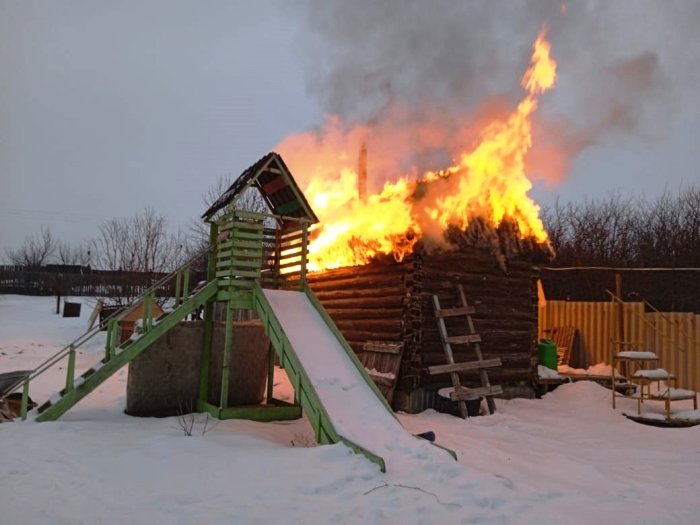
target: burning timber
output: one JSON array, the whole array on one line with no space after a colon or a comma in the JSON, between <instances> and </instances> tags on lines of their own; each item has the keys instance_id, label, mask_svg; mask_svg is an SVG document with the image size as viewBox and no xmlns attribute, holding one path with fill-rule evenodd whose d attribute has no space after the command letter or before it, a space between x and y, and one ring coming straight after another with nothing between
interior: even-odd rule
<instances>
[{"instance_id":1,"label":"burning timber","mask_svg":"<svg viewBox=\"0 0 700 525\"><path fill-rule=\"evenodd\" d=\"M501 358L502 367L489 369L489 376L493 384L501 384L508 395L532 395L531 385L537 366L537 269L532 256L523 255L523 246L509 255L500 249L495 256L493 246L469 246L468 231L459 250L428 252L421 247L400 263L388 257L376 258L367 265L341 268L308 275L309 284L355 352L362 358L369 342L401 345L403 353L392 403L395 409L414 412L429 408L448 409L452 406L436 396L437 389L449 385L449 376L428 376L426 367L445 363L445 356L432 304L432 295L437 294L444 309L460 305L456 285L462 284L470 303L477 312L472 316L476 331L482 337L481 348L484 359ZM476 360L473 350L464 345L453 347L456 362ZM455 333L463 332L465 317L446 319L448 331ZM478 373L464 371L460 376L464 386L480 386ZM381 360L372 366L383 373ZM387 353L385 359L387 365L392 356Z\"/></svg>"}]
</instances>

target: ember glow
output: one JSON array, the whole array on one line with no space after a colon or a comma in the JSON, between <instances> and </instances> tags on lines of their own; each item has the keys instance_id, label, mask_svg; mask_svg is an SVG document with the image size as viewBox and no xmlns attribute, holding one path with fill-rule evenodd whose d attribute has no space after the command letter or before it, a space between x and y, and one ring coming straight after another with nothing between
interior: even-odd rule
<instances>
[{"instance_id":1,"label":"ember glow","mask_svg":"<svg viewBox=\"0 0 700 525\"><path fill-rule=\"evenodd\" d=\"M399 126L376 141L376 126L358 126L348 130L337 118L330 118L323 133L308 133L289 137L277 148L291 168L320 220L312 235L309 269L317 270L364 264L377 254L393 254L398 261L411 252L415 243L422 237L433 243L442 243L442 234L450 224L465 229L474 218L481 217L496 227L506 218L517 223L521 236L534 238L537 242L547 242L547 234L539 217L539 207L527 194L533 185L525 174L525 158L532 145L532 117L538 106L538 96L553 87L556 79L556 63L550 56L550 48L544 28L534 42L530 66L520 81L527 94L510 114L491 119L476 133L477 139L471 147L448 145L455 160L451 166L423 173L411 173L410 167L399 173L385 159L415 141L433 143L440 140L439 118L407 131ZM358 155L367 142L369 152L369 181L366 198L360 200L358 187ZM377 181L378 175L385 178L384 182ZM395 143L387 145L387 136Z\"/></svg>"}]
</instances>

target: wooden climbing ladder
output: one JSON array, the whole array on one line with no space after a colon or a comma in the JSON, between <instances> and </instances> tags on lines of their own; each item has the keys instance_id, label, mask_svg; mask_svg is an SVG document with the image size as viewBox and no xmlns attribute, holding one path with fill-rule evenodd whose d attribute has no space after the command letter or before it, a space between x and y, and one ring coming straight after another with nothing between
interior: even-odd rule
<instances>
[{"instance_id":1,"label":"wooden climbing ladder","mask_svg":"<svg viewBox=\"0 0 700 525\"><path fill-rule=\"evenodd\" d=\"M461 417L468 418L466 400L481 397L486 397L490 415L496 411L493 396L504 394L500 385L491 385L488 377L487 368L502 366L501 358L484 359L480 347L481 337L475 331L471 316L476 310L468 304L462 285L458 283L457 288L459 295L461 306L453 308L442 308L438 296L433 294L434 311L445 353L447 364L428 367L428 373L432 375L449 373L453 387L449 395L451 400L457 402ZM452 344L464 344L474 348L477 360L455 363ZM466 316L466 334L452 336L448 335L445 318ZM461 385L459 372L478 371L482 387L478 388L468 388Z\"/></svg>"}]
</instances>

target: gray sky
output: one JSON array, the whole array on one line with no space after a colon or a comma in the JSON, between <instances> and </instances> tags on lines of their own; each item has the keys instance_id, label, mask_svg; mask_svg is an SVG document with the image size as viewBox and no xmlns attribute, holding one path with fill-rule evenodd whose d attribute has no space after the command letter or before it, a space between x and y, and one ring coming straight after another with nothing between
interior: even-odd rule
<instances>
[{"instance_id":1,"label":"gray sky","mask_svg":"<svg viewBox=\"0 0 700 525\"><path fill-rule=\"evenodd\" d=\"M553 176L534 167L532 175L560 179L556 184L538 179L533 195L540 203L605 196L612 191L653 197L663 190L700 182L700 107L696 94L700 77L700 2L671 0L666 2L589 0L571 3L562 15L561 2L411 1L400 2L82 1L0 1L0 253L48 225L59 239L77 243L96 234L100 220L134 214L149 206L166 215L172 228L181 227L204 210L202 195L223 174L237 174L289 135L321 125L325 113L337 113L350 122L378 121L396 103L458 112L474 110L487 99L517 100L519 79L527 64L531 42L542 24L549 24L552 53L559 64L559 84L541 99L541 145L551 144L568 152L568 162Z\"/></svg>"}]
</instances>

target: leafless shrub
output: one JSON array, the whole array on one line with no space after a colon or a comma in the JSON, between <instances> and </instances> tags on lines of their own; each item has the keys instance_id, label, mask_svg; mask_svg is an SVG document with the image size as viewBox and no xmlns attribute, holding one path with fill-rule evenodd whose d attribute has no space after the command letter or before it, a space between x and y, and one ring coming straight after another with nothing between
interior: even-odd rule
<instances>
[{"instance_id":1,"label":"leafless shrub","mask_svg":"<svg viewBox=\"0 0 700 525\"><path fill-rule=\"evenodd\" d=\"M184 409L182 403L179 403L179 407L178 412L176 418L178 425L182 430L185 436L191 436L195 425L196 419L195 414L192 410L192 406L190 402L188 406Z\"/></svg>"},{"instance_id":2,"label":"leafless shrub","mask_svg":"<svg viewBox=\"0 0 700 525\"><path fill-rule=\"evenodd\" d=\"M178 403L178 411L176 418L179 427L185 436L192 436L197 427L202 427L200 432L203 437L208 431L213 429L217 425L210 425L211 419L208 413L200 414L195 413L193 403L189 401L183 404L180 400Z\"/></svg>"}]
</instances>

